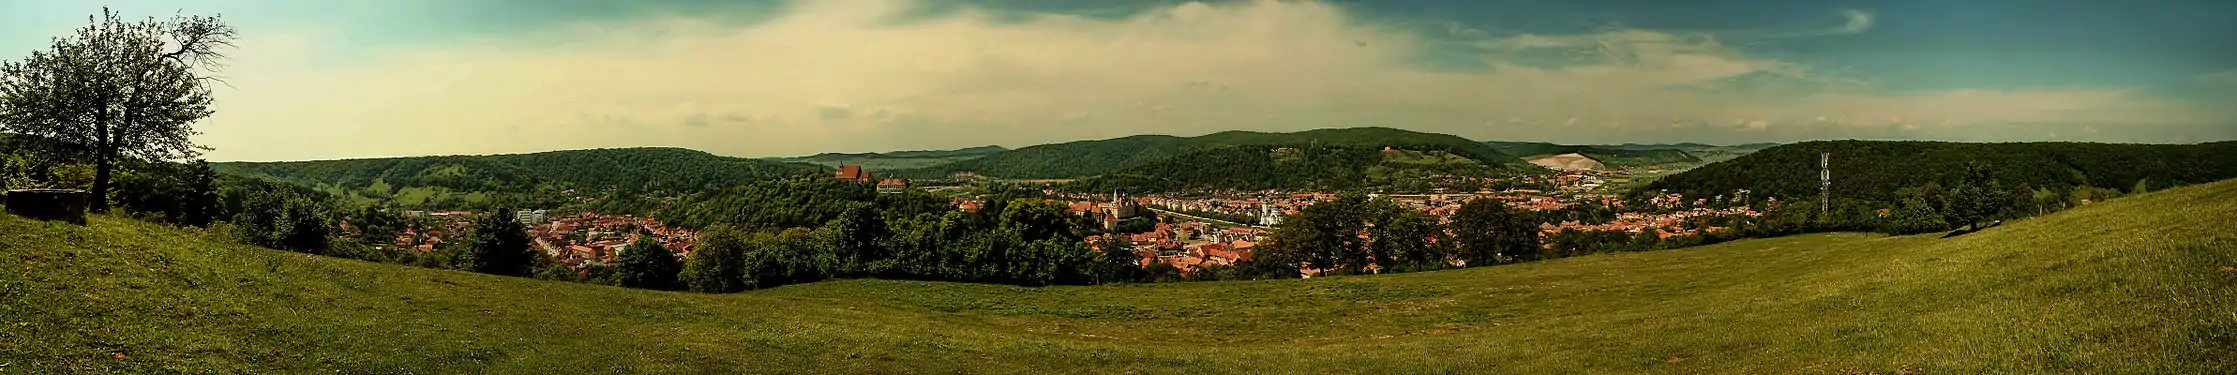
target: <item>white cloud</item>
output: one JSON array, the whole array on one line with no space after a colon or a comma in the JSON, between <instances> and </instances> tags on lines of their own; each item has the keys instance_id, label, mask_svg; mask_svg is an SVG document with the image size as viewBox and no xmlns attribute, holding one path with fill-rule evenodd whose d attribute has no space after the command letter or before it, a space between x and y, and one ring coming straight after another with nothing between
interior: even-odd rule
<instances>
[{"instance_id":1,"label":"white cloud","mask_svg":"<svg viewBox=\"0 0 2237 375\"><path fill-rule=\"evenodd\" d=\"M591 147L674 145L733 155L779 155L1000 144L1012 146L1154 133L1190 135L1230 129L1283 130L1375 124L1489 139L1605 140L1665 124L1745 117L1753 130L1825 116L1947 118L1959 126L1974 122L2085 118L2132 122L2201 121L2193 111L2116 88L1880 94L1795 62L1753 56L1706 36L1621 28L1580 35L1522 35L1483 41L1496 51L1480 58L1494 69L1473 72L1423 68L1430 37L1356 21L1338 7L1312 2L1263 1L1225 5L1185 4L1120 20L1060 16L1002 19L974 10L897 25L889 19L912 4L888 0L806 1L770 21L740 27L683 17L578 25L522 38L496 38L378 49L371 59L338 64L321 58L328 48L349 48L319 34L251 34L229 72L235 89L221 92L221 111L203 130L218 159L278 159L385 155L513 152ZM1572 65L1527 64L1522 57L1567 49L1580 53ZM1616 131L1569 132L1584 117ZM1858 11L1841 30L1870 28L1871 16ZM1728 86L1734 78L1766 78L1779 84Z\"/></svg>"},{"instance_id":2,"label":"white cloud","mask_svg":"<svg viewBox=\"0 0 2237 375\"><path fill-rule=\"evenodd\" d=\"M1868 30L1874 26L1875 19L1871 13L1862 10L1852 9L1846 9L1841 11L1845 19L1845 23L1831 32L1840 35L1849 35L1860 34Z\"/></svg>"}]
</instances>

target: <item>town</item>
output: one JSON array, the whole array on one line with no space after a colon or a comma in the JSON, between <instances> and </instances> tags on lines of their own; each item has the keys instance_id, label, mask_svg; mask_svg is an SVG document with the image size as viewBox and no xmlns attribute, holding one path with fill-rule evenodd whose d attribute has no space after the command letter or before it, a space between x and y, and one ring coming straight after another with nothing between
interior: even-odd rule
<instances>
[{"instance_id":1,"label":"town","mask_svg":"<svg viewBox=\"0 0 2237 375\"><path fill-rule=\"evenodd\" d=\"M1090 218L1106 233L1088 237L1091 244L1106 236L1119 236L1139 257L1141 266L1167 263L1186 275L1207 266L1230 265L1251 259L1254 249L1283 218L1315 203L1335 197L1336 193L1300 191L1209 191L1180 194L1068 193L1049 188L1042 191L1049 199L1064 203L1073 214ZM555 213L550 210L522 210L514 213L515 220L528 228L536 250L576 270L612 264L618 254L639 237L650 236L679 257L687 255L700 233L695 229L670 226L657 219L623 214L588 212ZM1435 194L1368 194L1370 199L1387 199L1446 223L1462 203L1475 199L1497 199L1516 209L1533 212L1561 211L1585 203L1622 210L1626 203L1606 184L1630 172L1625 170L1557 169L1548 176L1522 176L1523 182L1551 186L1547 189L1521 189ZM1728 229L1714 226L1690 227L1685 224L1695 218L1718 216L1761 217L1745 204L1712 209L1711 198L1688 199L1675 193L1650 197L1651 210L1623 210L1607 222L1591 223L1575 220L1541 223L1541 236L1567 231L1618 232L1631 236L1644 232L1663 239ZM452 240L445 236L465 233L475 213L454 211L444 212L406 211L405 216L420 222L397 235L395 246L424 254ZM841 166L832 178L876 185L879 193L896 193L908 189L935 191L953 187L914 187L904 178L876 178L862 166ZM960 210L975 210L985 202L967 197L954 199L953 205ZM1729 202L1745 202L1745 191L1734 197L1718 197Z\"/></svg>"}]
</instances>

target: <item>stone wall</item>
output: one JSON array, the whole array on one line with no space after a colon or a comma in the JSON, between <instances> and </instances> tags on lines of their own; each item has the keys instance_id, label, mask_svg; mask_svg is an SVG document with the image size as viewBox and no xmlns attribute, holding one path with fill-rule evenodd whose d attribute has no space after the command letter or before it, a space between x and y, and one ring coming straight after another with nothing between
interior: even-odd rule
<instances>
[{"instance_id":1,"label":"stone wall","mask_svg":"<svg viewBox=\"0 0 2237 375\"><path fill-rule=\"evenodd\" d=\"M6 191L5 199L0 201L5 203L5 211L9 214L42 220L51 220L67 222L83 226L86 222L86 211L88 203L88 194L81 190L41 189Z\"/></svg>"}]
</instances>

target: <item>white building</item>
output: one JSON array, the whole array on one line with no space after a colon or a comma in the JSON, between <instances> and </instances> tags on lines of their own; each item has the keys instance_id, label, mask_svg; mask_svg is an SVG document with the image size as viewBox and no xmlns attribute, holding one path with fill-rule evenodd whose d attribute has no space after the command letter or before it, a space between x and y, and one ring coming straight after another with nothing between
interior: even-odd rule
<instances>
[{"instance_id":1,"label":"white building","mask_svg":"<svg viewBox=\"0 0 2237 375\"><path fill-rule=\"evenodd\" d=\"M539 225L548 222L548 212L545 210L521 210L516 213L516 221L526 225Z\"/></svg>"},{"instance_id":2,"label":"white building","mask_svg":"<svg viewBox=\"0 0 2237 375\"><path fill-rule=\"evenodd\" d=\"M1279 224L1282 220L1282 214L1280 210L1271 205L1261 202L1258 217L1259 225L1271 227Z\"/></svg>"}]
</instances>

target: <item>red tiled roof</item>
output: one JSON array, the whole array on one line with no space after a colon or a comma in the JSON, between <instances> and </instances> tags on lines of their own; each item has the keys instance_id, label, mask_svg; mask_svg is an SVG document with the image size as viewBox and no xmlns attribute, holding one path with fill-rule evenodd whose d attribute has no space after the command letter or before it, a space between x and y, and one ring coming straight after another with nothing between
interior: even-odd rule
<instances>
[{"instance_id":1,"label":"red tiled roof","mask_svg":"<svg viewBox=\"0 0 2237 375\"><path fill-rule=\"evenodd\" d=\"M870 181L871 178L868 172L859 165L848 165L841 166L835 176L840 179L860 181Z\"/></svg>"}]
</instances>

